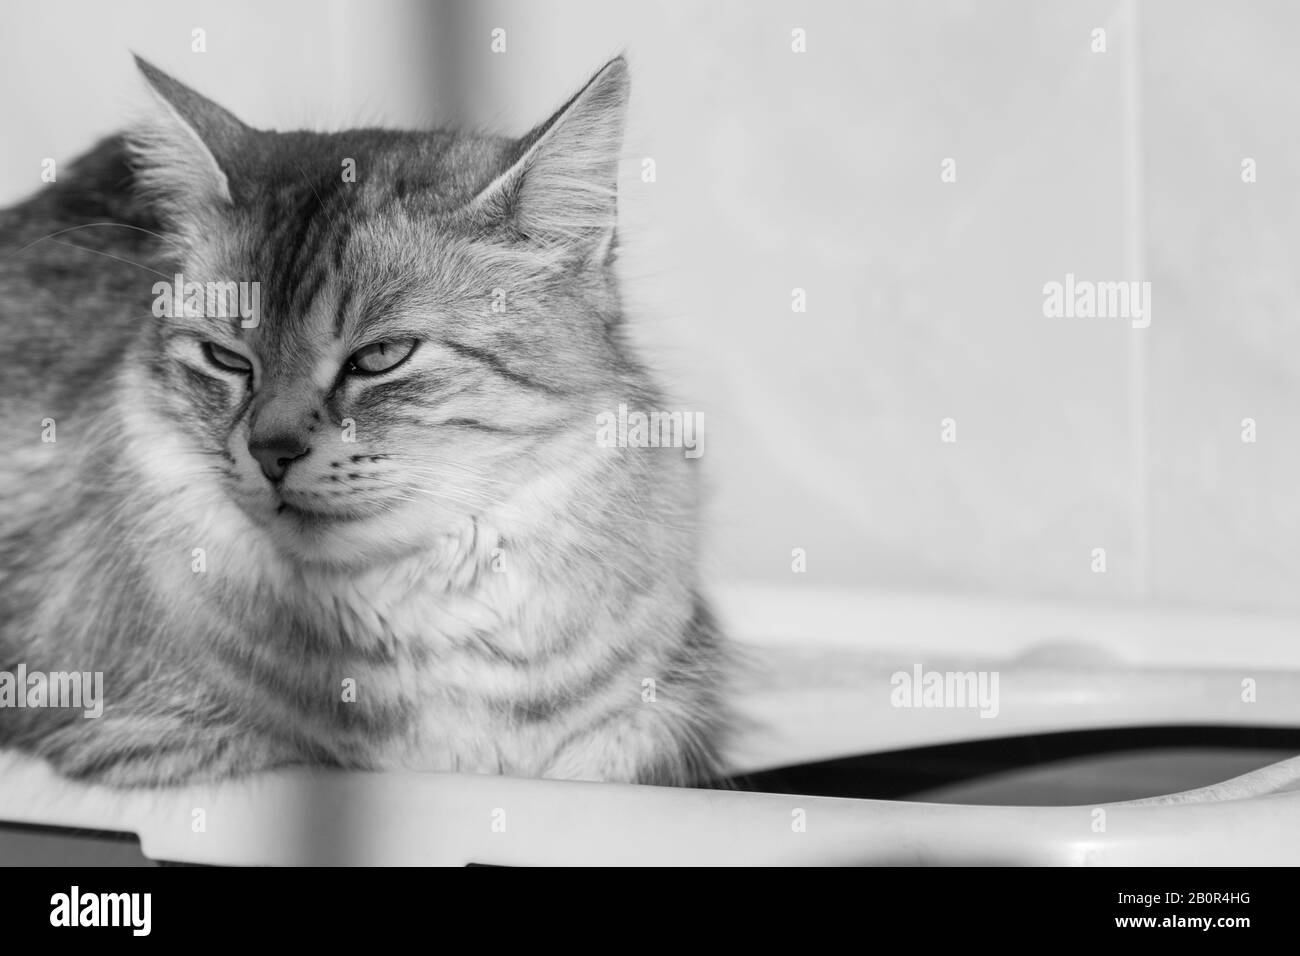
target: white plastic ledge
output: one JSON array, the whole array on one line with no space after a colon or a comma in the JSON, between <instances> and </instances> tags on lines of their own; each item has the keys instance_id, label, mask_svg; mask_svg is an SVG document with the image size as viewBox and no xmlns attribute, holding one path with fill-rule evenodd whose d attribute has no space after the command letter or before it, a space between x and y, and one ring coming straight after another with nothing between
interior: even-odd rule
<instances>
[{"instance_id":1,"label":"white plastic ledge","mask_svg":"<svg viewBox=\"0 0 1300 956\"><path fill-rule=\"evenodd\" d=\"M30 758L0 752L0 821L134 832L150 858L201 863L261 865L354 864L630 864L634 865L865 864L1295 864L1300 861L1300 757L1189 795L1103 806L1030 808L936 805L426 773L353 774L307 770L278 771L214 786L148 791L119 791L70 783ZM1294 618L1172 612L924 596L733 589L719 594L722 617L752 663L739 699L749 727L732 764L741 771L929 743L1036 732L1152 724L1240 724L1300 727L1300 628ZM988 719L971 709L900 709L891 702L890 675L913 668L983 670L999 674L998 715ZM1255 681L1255 700L1243 700L1241 681ZM203 832L194 830L195 809L203 811Z\"/></svg>"},{"instance_id":2,"label":"white plastic ledge","mask_svg":"<svg viewBox=\"0 0 1300 956\"><path fill-rule=\"evenodd\" d=\"M307 771L279 772L215 787L126 794L85 787L73 791L35 762L9 763L0 792L0 818L23 822L124 830L139 833L144 853L152 859L238 865L730 865L1291 865L1300 857L1300 796L1300 757L1207 790L1159 801L1076 807L1031 808L959 806L561 782L450 774L351 774ZM25 793L47 794L39 810L14 795ZM204 810L205 832L193 832L194 809Z\"/></svg>"}]
</instances>

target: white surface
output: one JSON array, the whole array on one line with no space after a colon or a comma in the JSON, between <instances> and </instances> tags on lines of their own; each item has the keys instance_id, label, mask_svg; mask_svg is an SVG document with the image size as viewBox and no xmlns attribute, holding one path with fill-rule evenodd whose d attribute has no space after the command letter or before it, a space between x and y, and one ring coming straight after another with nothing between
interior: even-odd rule
<instances>
[{"instance_id":1,"label":"white surface","mask_svg":"<svg viewBox=\"0 0 1300 956\"><path fill-rule=\"evenodd\" d=\"M1300 615L1289 613L1257 613L1160 607L1131 602L1095 602L967 596L925 591L882 591L822 587L802 576L792 576L794 582L783 586L739 584L721 586L713 593L727 630L745 644L792 647L831 646L848 650L905 652L904 660L914 661L929 652L992 661L1054 649L1058 659L1102 665L1183 668L1265 668L1300 671Z\"/></svg>"},{"instance_id":2,"label":"white surface","mask_svg":"<svg viewBox=\"0 0 1300 956\"><path fill-rule=\"evenodd\" d=\"M751 729L733 752L733 768L744 771L886 750L1015 735L1147 725L1300 726L1300 622L1289 616L1193 613L1134 606L970 598L918 593L909 594L737 586L717 590L719 613L729 633L737 637L753 664L741 701ZM926 672L984 672L998 675L998 714L985 718L972 708L899 708L891 702L893 674L912 673L918 665ZM1252 682L1253 700L1245 692L1245 682Z\"/></svg>"},{"instance_id":3,"label":"white surface","mask_svg":"<svg viewBox=\"0 0 1300 956\"><path fill-rule=\"evenodd\" d=\"M1242 782L1178 797L1168 802L1044 808L972 807L574 783L446 774L277 773L216 788L122 795L86 788L58 789L43 768L6 760L0 774L0 818L102 829L111 818L117 828L139 832L146 856L164 860L253 865L462 865L469 862L507 865L813 865L878 864L1196 865L1219 864L1293 865L1300 860L1300 792L1272 793L1295 783L1300 759L1249 775ZM49 794L38 809L13 799L23 789ZM205 810L206 831L196 834L191 823L195 807ZM1097 832L1098 809L1104 811L1105 832Z\"/></svg>"}]
</instances>

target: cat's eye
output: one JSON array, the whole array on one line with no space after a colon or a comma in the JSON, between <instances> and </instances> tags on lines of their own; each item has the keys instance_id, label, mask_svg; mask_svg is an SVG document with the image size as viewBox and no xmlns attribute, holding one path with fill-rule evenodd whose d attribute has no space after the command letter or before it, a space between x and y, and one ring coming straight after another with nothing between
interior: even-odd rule
<instances>
[{"instance_id":1,"label":"cat's eye","mask_svg":"<svg viewBox=\"0 0 1300 956\"><path fill-rule=\"evenodd\" d=\"M251 361L239 353L210 342L204 342L203 348L204 353L209 362L221 369L232 372L247 373L252 370Z\"/></svg>"},{"instance_id":2,"label":"cat's eye","mask_svg":"<svg viewBox=\"0 0 1300 956\"><path fill-rule=\"evenodd\" d=\"M369 375L379 374L393 369L404 362L414 351L417 343L414 338L405 338L377 342L361 348L350 357L347 371Z\"/></svg>"}]
</instances>

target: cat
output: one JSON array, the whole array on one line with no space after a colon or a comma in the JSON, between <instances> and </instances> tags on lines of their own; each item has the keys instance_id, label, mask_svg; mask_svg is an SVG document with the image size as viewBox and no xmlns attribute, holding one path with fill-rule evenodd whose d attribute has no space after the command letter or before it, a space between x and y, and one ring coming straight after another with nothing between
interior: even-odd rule
<instances>
[{"instance_id":1,"label":"cat","mask_svg":"<svg viewBox=\"0 0 1300 956\"><path fill-rule=\"evenodd\" d=\"M209 781L292 763L369 770L406 768L671 785L698 785L719 772L728 735L729 647L700 591L697 465L675 448L600 447L595 421L619 406L661 408L660 391L629 345L617 275L617 170L630 82L623 57L610 61L550 118L519 139L451 131L355 130L337 133L259 131L142 59L136 60L158 106L150 123L102 141L30 198L0 214L0 670L103 672L103 716L92 720L73 708L0 708L0 745L44 758L67 777L129 788ZM165 292L192 283L203 293L186 305Z\"/></svg>"}]
</instances>

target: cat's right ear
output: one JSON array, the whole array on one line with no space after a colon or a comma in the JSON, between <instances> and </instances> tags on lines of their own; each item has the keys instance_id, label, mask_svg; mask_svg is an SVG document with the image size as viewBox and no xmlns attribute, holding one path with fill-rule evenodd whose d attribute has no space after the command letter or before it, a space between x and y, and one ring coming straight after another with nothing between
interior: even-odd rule
<instances>
[{"instance_id":1,"label":"cat's right ear","mask_svg":"<svg viewBox=\"0 0 1300 956\"><path fill-rule=\"evenodd\" d=\"M232 162L251 130L228 111L178 81L137 55L135 62L155 95L155 106L151 116L128 135L137 189L165 223L180 233L200 233L208 216L233 204L229 173Z\"/></svg>"}]
</instances>

